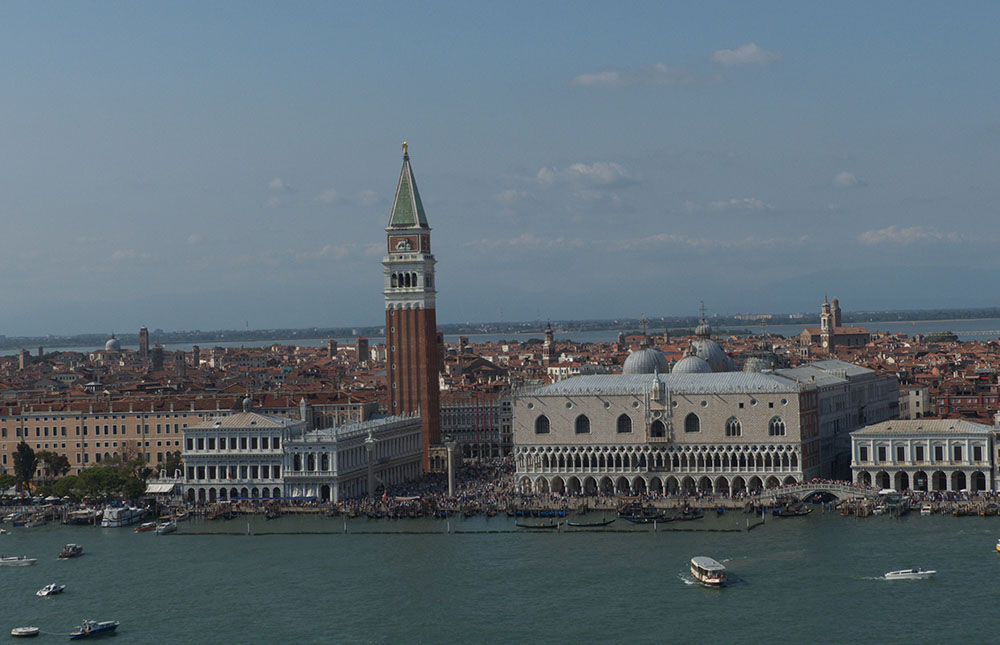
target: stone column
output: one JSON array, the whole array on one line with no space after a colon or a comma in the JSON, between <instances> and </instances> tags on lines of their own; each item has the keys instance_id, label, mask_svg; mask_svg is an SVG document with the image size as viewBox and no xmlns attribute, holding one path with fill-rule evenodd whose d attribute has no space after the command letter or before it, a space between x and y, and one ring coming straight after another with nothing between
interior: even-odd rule
<instances>
[{"instance_id":1,"label":"stone column","mask_svg":"<svg viewBox=\"0 0 1000 645\"><path fill-rule=\"evenodd\" d=\"M454 497L454 459L453 452L456 445L455 441L448 437L445 442L447 453L448 486L448 493L450 497Z\"/></svg>"}]
</instances>

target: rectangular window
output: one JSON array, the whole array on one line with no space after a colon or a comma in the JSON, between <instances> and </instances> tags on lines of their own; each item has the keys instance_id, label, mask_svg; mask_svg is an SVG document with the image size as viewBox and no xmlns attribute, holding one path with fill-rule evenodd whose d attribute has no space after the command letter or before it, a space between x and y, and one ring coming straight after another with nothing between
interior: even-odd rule
<instances>
[{"instance_id":1,"label":"rectangular window","mask_svg":"<svg viewBox=\"0 0 1000 645\"><path fill-rule=\"evenodd\" d=\"M953 450L954 458L954 462L958 462L962 461L962 446L954 446Z\"/></svg>"},{"instance_id":2,"label":"rectangular window","mask_svg":"<svg viewBox=\"0 0 1000 645\"><path fill-rule=\"evenodd\" d=\"M905 461L905 448L902 446L897 446L896 453L896 461L900 462Z\"/></svg>"},{"instance_id":3,"label":"rectangular window","mask_svg":"<svg viewBox=\"0 0 1000 645\"><path fill-rule=\"evenodd\" d=\"M208 449L210 450L214 450L215 448L215 438L208 438Z\"/></svg>"},{"instance_id":4,"label":"rectangular window","mask_svg":"<svg viewBox=\"0 0 1000 645\"><path fill-rule=\"evenodd\" d=\"M251 449L256 450L258 447L258 441L257 437L252 437L251 440Z\"/></svg>"},{"instance_id":5,"label":"rectangular window","mask_svg":"<svg viewBox=\"0 0 1000 645\"><path fill-rule=\"evenodd\" d=\"M878 462L882 462L886 461L886 446L878 446Z\"/></svg>"},{"instance_id":6,"label":"rectangular window","mask_svg":"<svg viewBox=\"0 0 1000 645\"><path fill-rule=\"evenodd\" d=\"M241 437L240 440L240 449L242 450L246 450L247 448L247 438L245 437Z\"/></svg>"},{"instance_id":7,"label":"rectangular window","mask_svg":"<svg viewBox=\"0 0 1000 645\"><path fill-rule=\"evenodd\" d=\"M982 461L982 446L973 446L973 460L977 462Z\"/></svg>"},{"instance_id":8,"label":"rectangular window","mask_svg":"<svg viewBox=\"0 0 1000 645\"><path fill-rule=\"evenodd\" d=\"M943 446L934 446L934 457L935 461L943 461Z\"/></svg>"},{"instance_id":9,"label":"rectangular window","mask_svg":"<svg viewBox=\"0 0 1000 645\"><path fill-rule=\"evenodd\" d=\"M185 448L188 452L189 451L193 450L193 439L189 437L185 439Z\"/></svg>"},{"instance_id":10,"label":"rectangular window","mask_svg":"<svg viewBox=\"0 0 1000 645\"><path fill-rule=\"evenodd\" d=\"M868 462L868 446L859 446L859 458L861 462Z\"/></svg>"},{"instance_id":11,"label":"rectangular window","mask_svg":"<svg viewBox=\"0 0 1000 645\"><path fill-rule=\"evenodd\" d=\"M197 441L197 447L199 451L205 449L205 442L204 438L198 438Z\"/></svg>"},{"instance_id":12,"label":"rectangular window","mask_svg":"<svg viewBox=\"0 0 1000 645\"><path fill-rule=\"evenodd\" d=\"M915 460L918 462L924 462L924 446L915 446Z\"/></svg>"}]
</instances>

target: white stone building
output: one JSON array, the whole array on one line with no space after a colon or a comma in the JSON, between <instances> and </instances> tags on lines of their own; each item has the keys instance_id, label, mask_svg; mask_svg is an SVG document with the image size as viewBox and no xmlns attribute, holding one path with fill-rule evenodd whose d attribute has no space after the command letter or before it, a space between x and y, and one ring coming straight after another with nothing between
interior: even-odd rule
<instances>
[{"instance_id":1,"label":"white stone building","mask_svg":"<svg viewBox=\"0 0 1000 645\"><path fill-rule=\"evenodd\" d=\"M305 421L252 412L249 399L244 399L242 412L219 417L185 428L182 456L185 466L184 497L189 503L244 499L276 498L287 497L283 474L285 442L300 436L307 430Z\"/></svg>"},{"instance_id":2,"label":"white stone building","mask_svg":"<svg viewBox=\"0 0 1000 645\"><path fill-rule=\"evenodd\" d=\"M288 494L293 497L305 497L334 502L349 498L375 494L380 487L389 488L418 478L421 474L421 420L418 415L373 417L367 421L326 429L308 431L286 442L284 453L284 475Z\"/></svg>"},{"instance_id":3,"label":"white stone building","mask_svg":"<svg viewBox=\"0 0 1000 645\"><path fill-rule=\"evenodd\" d=\"M852 472L856 483L884 489L927 491L997 491L996 465L1000 455L995 455L995 427L959 419L888 420L851 433L852 447Z\"/></svg>"}]
</instances>

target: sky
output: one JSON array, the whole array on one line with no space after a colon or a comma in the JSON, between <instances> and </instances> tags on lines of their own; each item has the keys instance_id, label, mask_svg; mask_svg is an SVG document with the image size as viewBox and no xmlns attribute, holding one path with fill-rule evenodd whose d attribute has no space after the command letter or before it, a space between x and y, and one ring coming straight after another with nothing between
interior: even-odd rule
<instances>
[{"instance_id":1,"label":"sky","mask_svg":"<svg viewBox=\"0 0 1000 645\"><path fill-rule=\"evenodd\" d=\"M1000 190L999 3L386 2L372 3L207 2L7 2L0 20L0 306L0 335L36 335L161 328L171 330L378 325L384 320L381 254L404 139L431 227L437 271L439 323L696 315L700 302L717 314L817 311L825 295L839 298L845 311L996 306Z\"/></svg>"}]
</instances>

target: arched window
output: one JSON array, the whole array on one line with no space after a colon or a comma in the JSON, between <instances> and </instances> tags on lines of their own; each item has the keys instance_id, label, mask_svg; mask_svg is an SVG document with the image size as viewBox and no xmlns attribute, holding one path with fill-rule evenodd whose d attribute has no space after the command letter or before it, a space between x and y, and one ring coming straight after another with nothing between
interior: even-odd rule
<instances>
[{"instance_id":1,"label":"arched window","mask_svg":"<svg viewBox=\"0 0 1000 645\"><path fill-rule=\"evenodd\" d=\"M632 433L632 420L627 414L623 414L618 417L617 422L617 433Z\"/></svg>"},{"instance_id":2,"label":"arched window","mask_svg":"<svg viewBox=\"0 0 1000 645\"><path fill-rule=\"evenodd\" d=\"M769 423L769 436L785 436L786 434L785 424L781 418L776 416L771 419Z\"/></svg>"},{"instance_id":3,"label":"arched window","mask_svg":"<svg viewBox=\"0 0 1000 645\"><path fill-rule=\"evenodd\" d=\"M661 420L657 419L651 424L650 429L650 437L665 437L665 426Z\"/></svg>"},{"instance_id":4,"label":"arched window","mask_svg":"<svg viewBox=\"0 0 1000 645\"><path fill-rule=\"evenodd\" d=\"M575 434L590 434L590 422L589 418L585 415L580 415L576 418L575 425Z\"/></svg>"},{"instance_id":5,"label":"arched window","mask_svg":"<svg viewBox=\"0 0 1000 645\"><path fill-rule=\"evenodd\" d=\"M691 433L700 432L700 418L694 413L689 413L685 419L684 424L684 431L687 433Z\"/></svg>"},{"instance_id":6,"label":"arched window","mask_svg":"<svg viewBox=\"0 0 1000 645\"><path fill-rule=\"evenodd\" d=\"M391 287L393 288L397 288L398 286L398 281L397 274L393 273L391 276Z\"/></svg>"},{"instance_id":7,"label":"arched window","mask_svg":"<svg viewBox=\"0 0 1000 645\"><path fill-rule=\"evenodd\" d=\"M548 434L550 431L550 423L548 419L545 415L540 415L535 422L535 430L536 434Z\"/></svg>"},{"instance_id":8,"label":"arched window","mask_svg":"<svg viewBox=\"0 0 1000 645\"><path fill-rule=\"evenodd\" d=\"M725 436L730 437L738 437L742 435L742 431L740 422L736 417L732 417L726 421Z\"/></svg>"}]
</instances>

